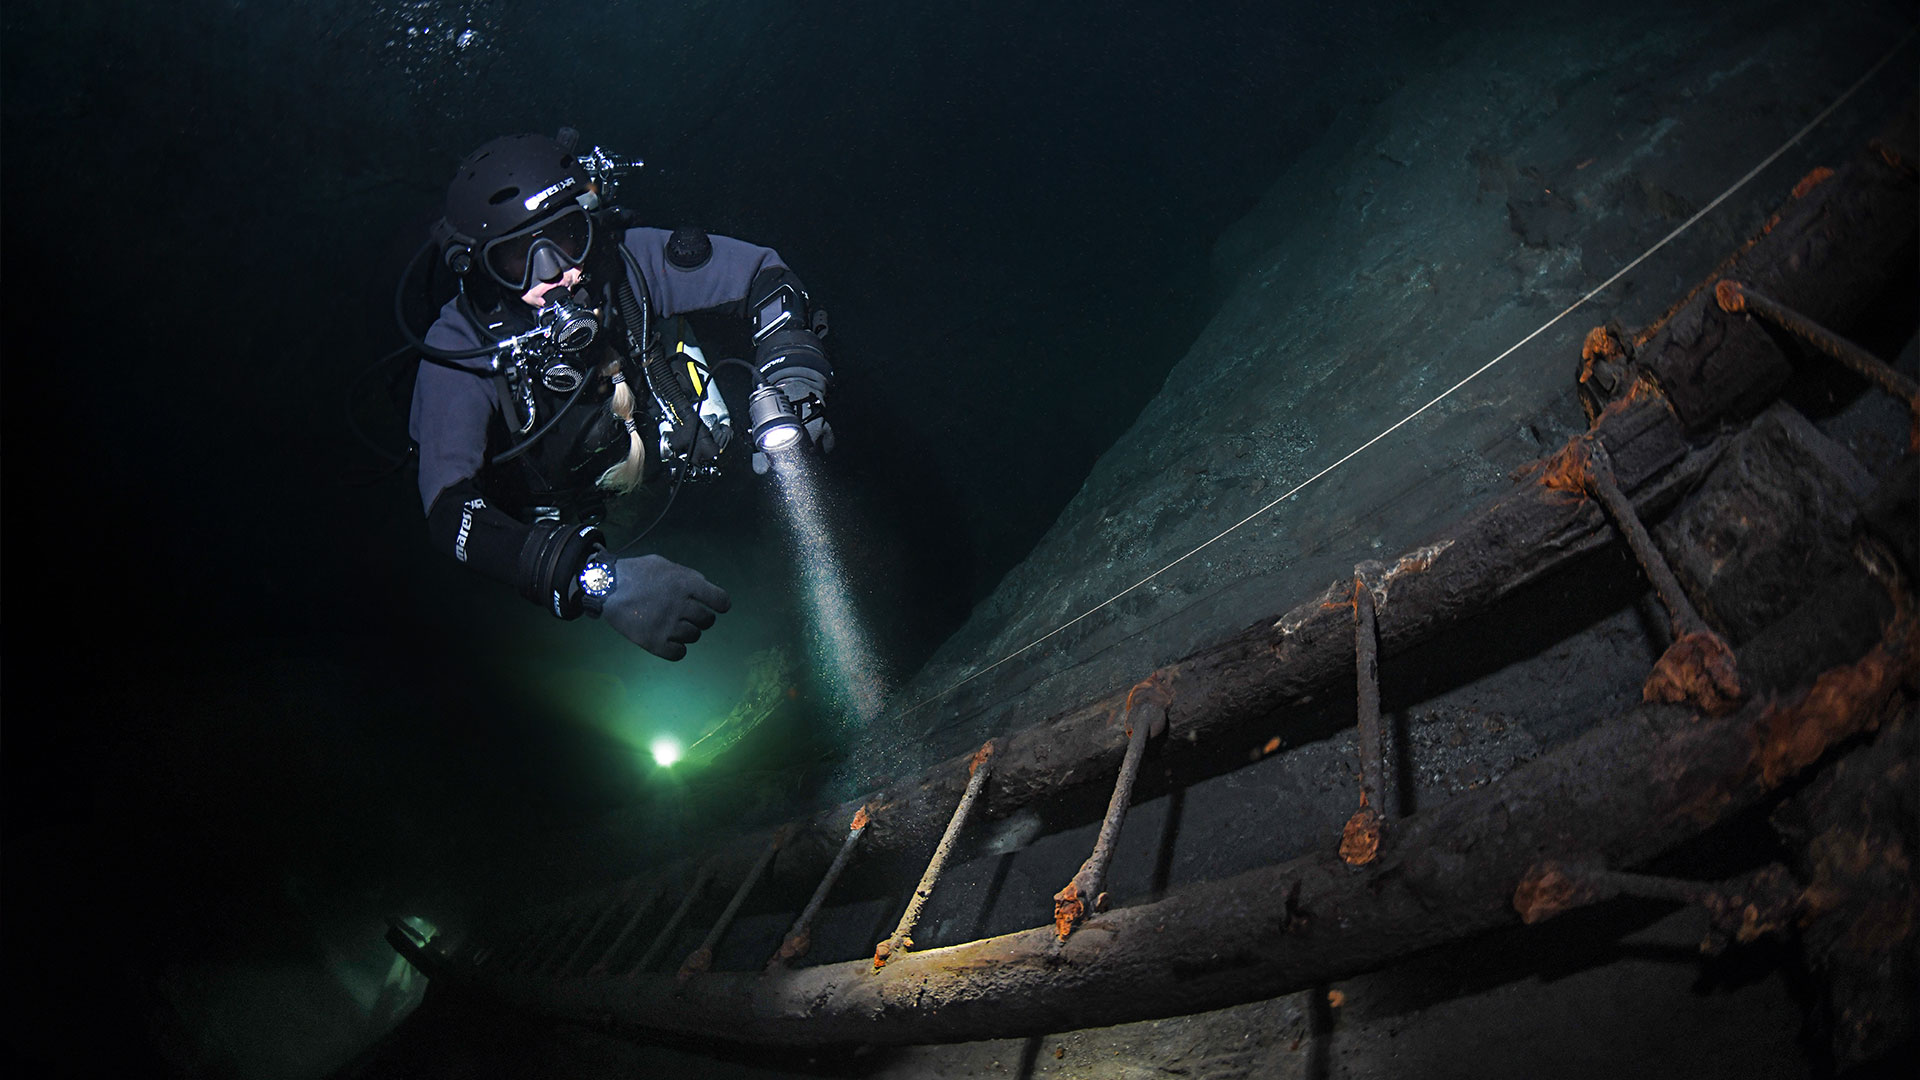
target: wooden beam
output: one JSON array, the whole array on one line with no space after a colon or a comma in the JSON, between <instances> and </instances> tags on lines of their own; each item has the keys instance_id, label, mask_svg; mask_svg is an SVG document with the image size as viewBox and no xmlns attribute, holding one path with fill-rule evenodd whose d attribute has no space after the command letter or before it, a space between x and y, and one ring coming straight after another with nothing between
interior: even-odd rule
<instances>
[{"instance_id":1,"label":"wooden beam","mask_svg":"<svg viewBox=\"0 0 1920 1080\"><path fill-rule=\"evenodd\" d=\"M879 971L863 960L764 975L714 972L681 985L668 978L550 980L470 975L475 982L530 1011L574 1021L740 1042L777 1044L920 1043L1041 1034L1194 1012L1258 1000L1384 966L1418 951L1518 923L1516 889L1541 859L1595 860L1610 867L1632 867L1704 832L1779 790L1844 740L1914 706L1902 688L1920 673L1920 622L1874 580L1861 573L1833 583L1741 653L1744 664L1767 667L1759 681L1776 686L1794 663L1851 645L1853 660L1803 678L1801 692L1758 699L1717 720L1665 705L1641 706L1534 760L1494 787L1460 796L1398 824L1395 845L1362 869L1348 866L1331 850L1220 881L1192 884L1157 902L1100 914L1063 943L1051 926L904 956ZM1869 647L1859 650L1862 622L1886 617L1893 614Z\"/></svg>"}]
</instances>

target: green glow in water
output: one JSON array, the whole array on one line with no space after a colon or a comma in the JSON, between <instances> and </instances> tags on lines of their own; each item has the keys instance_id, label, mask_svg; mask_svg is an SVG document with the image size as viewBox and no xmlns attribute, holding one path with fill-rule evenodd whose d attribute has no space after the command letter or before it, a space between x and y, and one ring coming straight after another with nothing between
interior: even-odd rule
<instances>
[{"instance_id":1,"label":"green glow in water","mask_svg":"<svg viewBox=\"0 0 1920 1080\"><path fill-rule=\"evenodd\" d=\"M682 750L678 741L670 737L662 736L653 741L650 748L655 762L662 767L670 767L680 760L682 755Z\"/></svg>"}]
</instances>

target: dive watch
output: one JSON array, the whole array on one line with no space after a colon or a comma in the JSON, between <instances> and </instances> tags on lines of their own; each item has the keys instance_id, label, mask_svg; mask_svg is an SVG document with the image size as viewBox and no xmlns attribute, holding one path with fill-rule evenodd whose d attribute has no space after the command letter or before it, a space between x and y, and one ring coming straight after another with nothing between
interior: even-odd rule
<instances>
[{"instance_id":1,"label":"dive watch","mask_svg":"<svg viewBox=\"0 0 1920 1080\"><path fill-rule=\"evenodd\" d=\"M597 554L590 558L576 578L582 593L582 608L597 615L602 611L607 596L611 594L617 583L615 564Z\"/></svg>"}]
</instances>

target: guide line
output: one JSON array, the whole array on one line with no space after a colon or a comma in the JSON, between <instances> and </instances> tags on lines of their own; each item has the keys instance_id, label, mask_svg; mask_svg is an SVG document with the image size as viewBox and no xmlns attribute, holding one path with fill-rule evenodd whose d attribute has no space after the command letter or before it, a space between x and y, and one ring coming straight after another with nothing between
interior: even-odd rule
<instances>
[{"instance_id":1,"label":"guide line","mask_svg":"<svg viewBox=\"0 0 1920 1080\"><path fill-rule=\"evenodd\" d=\"M1008 654L896 714L896 719L903 719L1028 652L1135 591L1288 500L1439 404L1573 313L1685 233L1761 173L1824 122L1913 40L1920 29L1911 30L1829 105L1704 206L1638 256L1521 339L1424 404L1330 464L1200 544L1123 589Z\"/></svg>"}]
</instances>

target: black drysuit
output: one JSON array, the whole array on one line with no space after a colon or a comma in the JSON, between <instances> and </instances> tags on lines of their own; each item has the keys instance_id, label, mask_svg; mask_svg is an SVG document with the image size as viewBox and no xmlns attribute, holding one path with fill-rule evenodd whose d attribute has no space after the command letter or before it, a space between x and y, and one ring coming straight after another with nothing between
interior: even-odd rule
<instances>
[{"instance_id":1,"label":"black drysuit","mask_svg":"<svg viewBox=\"0 0 1920 1080\"><path fill-rule=\"evenodd\" d=\"M518 439L521 416L503 400L501 380L487 371L481 356L460 371L435 362L421 365L412 403L410 433L419 446L419 485L432 545L565 617L576 614L556 589L556 565L569 533L584 537L580 522L533 522L531 507L557 504L565 512L568 492L589 492L603 468L625 457L626 432L610 413L598 375L564 424L541 440L556 447L529 457L534 463L509 472L519 461L491 467L487 460ZM731 312L745 318L750 289L763 272L786 267L775 250L713 235L708 259L688 270L667 260L668 230L631 227L621 240L645 280L635 280L622 259L603 259L601 265L621 265L637 295L650 297L654 319L707 311ZM470 351L485 344L482 332L452 300L424 337L428 345L450 352ZM635 385L636 399L646 401L645 385ZM527 471L535 473L535 488L528 489Z\"/></svg>"}]
</instances>

